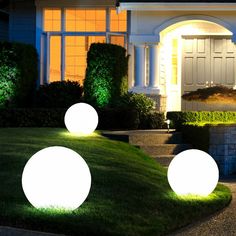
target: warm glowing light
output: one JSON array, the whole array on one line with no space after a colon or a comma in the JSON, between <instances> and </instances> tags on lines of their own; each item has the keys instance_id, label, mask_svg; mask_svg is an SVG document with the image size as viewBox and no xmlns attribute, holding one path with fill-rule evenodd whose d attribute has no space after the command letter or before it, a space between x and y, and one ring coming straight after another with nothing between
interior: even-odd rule
<instances>
[{"instance_id":1,"label":"warm glowing light","mask_svg":"<svg viewBox=\"0 0 236 236\"><path fill-rule=\"evenodd\" d=\"M81 135L87 135L93 133L96 128L98 124L98 115L96 111L93 107L88 104L84 103L77 103L70 107L67 111L64 119L66 127L67 128L69 132L74 133Z\"/></svg>"},{"instance_id":2,"label":"warm glowing light","mask_svg":"<svg viewBox=\"0 0 236 236\"><path fill-rule=\"evenodd\" d=\"M175 156L171 162L168 169L168 180L170 185L172 189L176 194L183 195L189 194L206 196L210 194L215 188L218 182L219 176L219 171L216 163L212 157L208 154L200 150L194 149L189 149L191 150L184 151Z\"/></svg>"},{"instance_id":3,"label":"warm glowing light","mask_svg":"<svg viewBox=\"0 0 236 236\"><path fill-rule=\"evenodd\" d=\"M57 146L53 146L41 150L31 157L25 166L22 176L22 184L23 190L27 198L32 205L37 208L56 208L73 210L79 207L86 199L89 193L91 185L91 177L89 168L83 158L79 154L72 150L64 147Z\"/></svg>"}]
</instances>

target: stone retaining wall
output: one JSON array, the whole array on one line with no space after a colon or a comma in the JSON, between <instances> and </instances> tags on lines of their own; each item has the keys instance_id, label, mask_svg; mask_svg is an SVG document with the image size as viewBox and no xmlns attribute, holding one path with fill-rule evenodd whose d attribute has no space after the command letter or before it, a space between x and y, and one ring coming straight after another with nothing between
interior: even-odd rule
<instances>
[{"instance_id":1,"label":"stone retaining wall","mask_svg":"<svg viewBox=\"0 0 236 236\"><path fill-rule=\"evenodd\" d=\"M227 126L223 125L219 125L221 126L214 126L210 127L209 132L210 132L209 149L209 154L214 158L218 165L220 171L220 175L224 175L225 176L230 175L234 173L236 173L236 125Z\"/></svg>"}]
</instances>

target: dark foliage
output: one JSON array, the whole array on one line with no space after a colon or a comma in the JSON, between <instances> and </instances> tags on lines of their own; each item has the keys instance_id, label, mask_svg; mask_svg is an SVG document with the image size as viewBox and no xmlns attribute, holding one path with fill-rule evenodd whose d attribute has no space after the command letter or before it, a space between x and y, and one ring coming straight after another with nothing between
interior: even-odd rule
<instances>
[{"instance_id":1,"label":"dark foliage","mask_svg":"<svg viewBox=\"0 0 236 236\"><path fill-rule=\"evenodd\" d=\"M38 76L38 69L37 71L38 63L38 56L36 50L32 45L28 45L19 43L4 42L0 42L0 79L1 89L10 92L5 92L4 95L6 98L6 102L1 103L2 106L10 106L23 107L30 106L32 101L33 95L36 88L36 83Z\"/></svg>"},{"instance_id":2,"label":"dark foliage","mask_svg":"<svg viewBox=\"0 0 236 236\"><path fill-rule=\"evenodd\" d=\"M51 108L67 108L74 104L79 102L81 101L82 93L83 92L82 88L78 82L66 81L62 81L58 82L54 82L40 86L39 88L36 92L34 100L34 107Z\"/></svg>"}]
</instances>

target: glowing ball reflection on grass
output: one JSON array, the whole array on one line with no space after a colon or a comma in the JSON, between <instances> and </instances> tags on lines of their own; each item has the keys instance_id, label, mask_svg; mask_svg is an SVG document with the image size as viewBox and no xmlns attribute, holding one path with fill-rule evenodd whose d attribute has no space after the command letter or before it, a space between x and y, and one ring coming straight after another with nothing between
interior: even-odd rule
<instances>
[{"instance_id":1,"label":"glowing ball reflection on grass","mask_svg":"<svg viewBox=\"0 0 236 236\"><path fill-rule=\"evenodd\" d=\"M168 180L171 187L174 192L179 195L185 195L189 194L205 196L209 195L215 188L218 182L219 176L219 171L216 163L210 155L203 151L195 149L191 149L182 152L175 156L171 162L168 169Z\"/></svg>"},{"instance_id":2,"label":"glowing ball reflection on grass","mask_svg":"<svg viewBox=\"0 0 236 236\"><path fill-rule=\"evenodd\" d=\"M64 118L66 128L67 128L69 132L78 134L83 135L87 135L93 133L96 128L98 124L98 115L96 111L91 105L84 103L78 103L73 105L67 110L67 111Z\"/></svg>"},{"instance_id":3,"label":"glowing ball reflection on grass","mask_svg":"<svg viewBox=\"0 0 236 236\"><path fill-rule=\"evenodd\" d=\"M22 178L22 184L23 190L27 198L32 205L37 208L55 208L73 210L79 207L86 199L89 193L91 185L91 177L89 167L81 156L73 150L63 147L57 146L53 146L41 150L32 156L26 164L23 171Z\"/></svg>"}]
</instances>

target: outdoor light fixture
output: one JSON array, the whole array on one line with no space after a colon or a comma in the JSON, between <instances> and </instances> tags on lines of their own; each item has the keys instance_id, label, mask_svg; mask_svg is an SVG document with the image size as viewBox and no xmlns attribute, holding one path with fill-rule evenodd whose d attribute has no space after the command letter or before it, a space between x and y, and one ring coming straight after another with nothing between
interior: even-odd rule
<instances>
[{"instance_id":1,"label":"outdoor light fixture","mask_svg":"<svg viewBox=\"0 0 236 236\"><path fill-rule=\"evenodd\" d=\"M182 152L175 156L171 162L168 169L168 180L171 187L174 192L179 195L185 195L189 194L205 196L209 195L215 188L218 182L219 176L219 171L216 163L210 155L203 151L195 149L191 149Z\"/></svg>"},{"instance_id":2,"label":"outdoor light fixture","mask_svg":"<svg viewBox=\"0 0 236 236\"><path fill-rule=\"evenodd\" d=\"M72 150L61 146L53 146L41 150L32 156L27 163L24 168L22 176L22 186L26 197L33 206L37 208L51 208L73 210L79 207L86 199L89 193L91 185L91 176L89 168L85 161L79 154Z\"/></svg>"},{"instance_id":3,"label":"outdoor light fixture","mask_svg":"<svg viewBox=\"0 0 236 236\"><path fill-rule=\"evenodd\" d=\"M84 103L79 103L72 105L67 111L64 118L65 125L69 132L74 133L80 135L88 135L94 132L98 124L98 115L96 111L93 107L88 104Z\"/></svg>"},{"instance_id":4,"label":"outdoor light fixture","mask_svg":"<svg viewBox=\"0 0 236 236\"><path fill-rule=\"evenodd\" d=\"M167 125L168 133L169 133L170 124L170 120L168 119L164 122L168 124Z\"/></svg>"}]
</instances>

